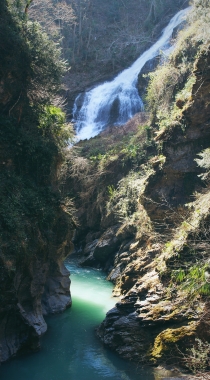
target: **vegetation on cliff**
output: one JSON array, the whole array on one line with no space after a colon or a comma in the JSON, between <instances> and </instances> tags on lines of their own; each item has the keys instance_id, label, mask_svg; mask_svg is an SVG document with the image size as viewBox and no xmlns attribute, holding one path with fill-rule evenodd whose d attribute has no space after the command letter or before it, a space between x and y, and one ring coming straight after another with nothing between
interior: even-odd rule
<instances>
[{"instance_id":1,"label":"vegetation on cliff","mask_svg":"<svg viewBox=\"0 0 210 380\"><path fill-rule=\"evenodd\" d=\"M72 136L72 128L66 124L64 112L61 110L62 102L58 94L61 86L61 77L64 73L65 64L60 58L60 52L52 41L41 30L39 24L27 20L27 16L24 12L24 2L11 3L3 0L0 5L0 44L1 48L0 65L0 220L0 271L1 275L0 286L0 319L1 323L0 334L0 361L5 360L27 342L33 346L37 336L45 329L41 309L41 299L47 279L51 276L49 268L54 259L54 274L56 270L56 260L61 262L65 254L65 246L71 245L70 240L73 223L70 209L65 204L57 187L58 171L62 161L62 150ZM67 287L66 294L70 301L69 288ZM9 319L12 313L14 318ZM32 285L34 280L36 284ZM25 286L25 295L23 290Z\"/></svg>"},{"instance_id":2,"label":"vegetation on cliff","mask_svg":"<svg viewBox=\"0 0 210 380\"><path fill-rule=\"evenodd\" d=\"M1 256L17 255L21 250L27 252L27 232L31 224L27 220L33 219L33 228L50 231L56 219L55 215L60 207L60 198L59 193L55 191L56 187L56 171L62 160L62 146L67 144L72 134L71 127L65 124L65 115L58 106L60 100L58 96L59 86L61 82L61 76L65 68L64 62L59 58L59 52L54 45L40 29L39 25L17 17L4 1L1 5L1 32L2 37L1 48L2 52L0 65L1 75L1 180L1 213L2 243Z\"/></svg>"},{"instance_id":3,"label":"vegetation on cliff","mask_svg":"<svg viewBox=\"0 0 210 380\"><path fill-rule=\"evenodd\" d=\"M66 122L59 93L65 63L60 59L60 53L52 40L60 41L70 62L77 67L83 58L84 63L104 65L104 70L118 70L122 64L132 59L143 46L136 36L141 31L146 46L153 25L163 14L165 5L175 6L173 2L154 0L138 2L144 4L143 23L127 11L127 6L123 1L107 2L91 8L92 1L69 1L70 7L60 2L55 6L50 0L42 2L40 8L34 0L33 17L42 16L48 7L47 23L41 18L46 31L55 33L50 40L36 22L29 21L24 11L26 2L3 0L0 6L1 57L0 62L0 112L0 162L1 170L0 193L0 272L1 276L0 337L0 361L5 360L23 346L37 347L38 338L46 329L43 312L62 310L70 304L69 290L63 288L59 294L68 294L68 302L57 307L58 294L54 291L58 283L63 258L70 248L71 231L74 226L70 199L74 197L79 225L74 241L82 251L83 265L95 265L108 271L108 278L115 283L115 294L123 296L98 329L98 334L105 344L126 358L144 362L174 361L178 356L182 363L194 371L207 369L209 350L209 272L209 182L210 112L209 85L210 71L209 22L210 6L208 0L193 0L188 23L178 36L175 49L167 61L151 74L146 99L149 112L138 114L123 127L112 127L93 139L80 142L69 151L63 164L63 149L73 134ZM111 32L106 47L99 48L104 35L103 25L93 24L92 13L103 11L105 23L108 17ZM66 37L61 42L59 32ZM197 359L202 357L202 367ZM67 40L69 27L72 32ZM53 290L48 286L53 283Z\"/></svg>"},{"instance_id":4,"label":"vegetation on cliff","mask_svg":"<svg viewBox=\"0 0 210 380\"><path fill-rule=\"evenodd\" d=\"M208 333L209 319L209 180L209 148L210 144L209 105L209 22L210 6L208 1L194 0L187 23L176 39L176 46L170 57L151 74L146 100L149 113L136 117L120 129L112 128L91 140L81 142L72 150L69 159L71 170L67 169L68 174L64 189L73 189L81 227L78 231L76 240L82 249L83 255L83 265L97 265L105 267L109 273L108 278L115 283L115 294L124 294L122 299L108 315L97 332L105 344L127 358L139 361L170 362L179 357L183 364L194 371L201 370L197 358L202 356L201 350L205 345L205 357L202 362L202 370L208 368L209 342L210 338Z\"/></svg>"}]
</instances>

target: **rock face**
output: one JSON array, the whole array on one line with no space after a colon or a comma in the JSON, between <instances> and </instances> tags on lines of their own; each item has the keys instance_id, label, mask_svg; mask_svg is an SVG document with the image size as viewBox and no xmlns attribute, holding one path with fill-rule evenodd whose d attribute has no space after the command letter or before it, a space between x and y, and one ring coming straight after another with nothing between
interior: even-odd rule
<instances>
[{"instance_id":1,"label":"rock face","mask_svg":"<svg viewBox=\"0 0 210 380\"><path fill-rule=\"evenodd\" d=\"M208 311L208 307L199 296L191 302L183 299L183 294L171 280L171 268L176 268L179 260L189 260L189 252L187 248L189 241L196 233L195 218L193 223L184 234L182 226L171 244L167 249L164 242L157 243L155 236L151 236L146 245L142 246L140 241L135 243L136 247L133 250L131 241L126 252L122 254L120 249L115 255L114 265L108 278L116 284L115 290L118 295L121 291L124 295L115 308L108 312L105 320L98 329L98 334L105 345L115 350L122 356L131 360L145 361L149 357L155 361L164 360L165 354L175 349L175 343L187 348L193 342L195 334L202 336L205 329L205 321L201 321L200 317L204 310ZM144 197L141 201L150 218L156 222L163 234L169 234L174 222L168 214L167 203L172 208L180 207L189 200L189 196L200 183L197 177L198 169L195 162L196 154L202 149L210 146L209 100L210 86L210 74L209 70L210 58L209 50L208 54L204 53L197 61L195 70L196 82L193 88L192 101L184 111L181 123L185 123L185 130L179 123L161 134L157 139L162 142L162 152L166 159L165 164L155 167L155 173L151 175L144 192ZM200 209L200 220L208 215L208 192L205 196L205 210ZM195 248L198 253L201 249L203 255L205 250L198 247L199 244L207 246L201 241ZM176 258L179 252L180 259ZM202 86L199 86L202 78ZM170 242L170 234L167 238ZM200 200L201 205L204 201Z\"/></svg>"},{"instance_id":2,"label":"rock face","mask_svg":"<svg viewBox=\"0 0 210 380\"><path fill-rule=\"evenodd\" d=\"M70 285L69 272L64 265L63 260L58 262L53 262L55 261L50 262L49 269L50 276L46 280L42 297L42 311L44 315L49 314L56 313L64 311L67 307L71 306Z\"/></svg>"},{"instance_id":3,"label":"rock face","mask_svg":"<svg viewBox=\"0 0 210 380\"><path fill-rule=\"evenodd\" d=\"M108 279L115 284L114 294L122 297L113 309L108 312L106 318L97 330L97 334L106 346L116 351L124 358L141 362L149 362L157 363L166 359L173 362L177 346L182 350L191 347L196 336L208 340L209 306L205 298L200 294L193 298L185 290L181 285L183 272L176 272L184 267L189 268L197 262L206 262L209 258L209 232L210 193L208 188L203 194L203 185L198 175L202 170L195 162L196 155L203 149L210 146L209 98L210 90L210 51L204 50L195 63L194 70L195 82L192 92L192 96L182 110L181 116L172 126L156 135L155 140L161 147L161 155L157 155L155 148L149 147L147 153L150 157L147 170L138 184L140 191L135 195L135 186L121 190L120 185L122 176L127 176L130 166L119 168L120 158L111 168L111 163L104 167L100 178L104 188L113 184L111 196L118 194L113 203L113 208L120 204L123 209L131 201L126 192L137 197L136 208L138 215L134 220L131 211L124 224L119 223L111 208L108 215L103 204L91 213L91 209L94 199L102 198L101 192L95 191L90 203L86 200L85 207L81 201L78 214L86 224L80 232L79 239L83 259L82 264L102 267L108 271ZM184 205L192 201L192 194L198 189L200 194L195 204L187 209ZM144 165L139 165L138 170L144 172ZM192 288L199 286L194 278ZM125 201L117 204L120 197ZM94 147L94 138L89 148ZM127 182L132 181L132 177L127 177ZM98 138L99 145L104 142ZM100 184L97 176L98 189Z\"/></svg>"},{"instance_id":4,"label":"rock face","mask_svg":"<svg viewBox=\"0 0 210 380\"><path fill-rule=\"evenodd\" d=\"M47 326L43 314L61 312L71 304L69 273L64 267L63 260L71 252L72 246L71 240L74 228L71 217L67 213L58 188L58 172L62 161L61 150L51 130L52 122L49 122L47 136L39 129L42 112L46 106L51 104L53 97L51 90L59 92L59 75L60 69L56 68L52 50L50 54L46 52L47 46L51 45L44 36L45 48L41 44L43 37L40 31L33 29L33 37L31 41L27 21L23 25L13 13L6 0L2 0L0 4L0 34L5 34L1 45L0 66L0 181L0 363L8 359L22 349L38 349L40 337L46 330ZM57 80L52 76L53 66L56 71ZM43 55L40 61L38 57L41 50ZM53 86L49 84L52 78ZM48 58L52 60L50 65ZM33 95L29 95L32 89Z\"/></svg>"},{"instance_id":5,"label":"rock face","mask_svg":"<svg viewBox=\"0 0 210 380\"><path fill-rule=\"evenodd\" d=\"M29 349L36 350L40 347L39 339L43 333L47 331L47 325L44 319L44 315L51 313L56 313L61 312L71 305L70 285L69 274L63 263L64 257L64 250L54 257L34 257L28 261L20 263L12 270L6 266L1 259L0 266L1 281L0 283L1 293L0 316L0 363L15 355L21 349Z\"/></svg>"},{"instance_id":6,"label":"rock face","mask_svg":"<svg viewBox=\"0 0 210 380\"><path fill-rule=\"evenodd\" d=\"M115 252L116 252L118 245L119 247L120 242L116 235L116 230L119 228L114 226L106 231L100 238L97 243L95 247L93 252L93 256L96 260L100 262L105 263L110 256Z\"/></svg>"}]
</instances>

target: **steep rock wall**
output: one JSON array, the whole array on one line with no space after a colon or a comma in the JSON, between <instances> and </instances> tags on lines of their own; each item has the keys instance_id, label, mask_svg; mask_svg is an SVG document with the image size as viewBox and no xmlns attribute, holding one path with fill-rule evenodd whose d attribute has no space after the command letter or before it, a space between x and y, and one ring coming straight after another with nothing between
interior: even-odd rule
<instances>
[{"instance_id":1,"label":"steep rock wall","mask_svg":"<svg viewBox=\"0 0 210 380\"><path fill-rule=\"evenodd\" d=\"M177 214L183 222L181 210L183 204L192 200L191 195L194 191L199 189L200 183L197 177L199 170L195 162L196 154L210 145L209 101L210 85L210 74L209 69L210 55L209 50L202 53L196 63L194 73L196 77L191 100L183 111L183 116L179 123L166 130L156 138L162 145L162 153L166 158L165 163L152 160L154 171L149 179L141 201L149 216L156 225L157 231L160 230L163 237L152 234L144 244L142 238L128 243L126 251L122 246L116 255L113 268L109 278L115 282L117 295L121 291L124 295L121 302L117 303L115 308L108 312L106 318L98 330L98 334L105 345L115 350L124 357L132 360L145 361L149 358L156 362L165 358L170 362L170 349L174 351L177 343L183 350L191 345L196 335L208 339L208 334L206 330L209 316L208 311L208 299L197 296L191 303L183 292L179 290L171 283L171 272L173 268L177 268L184 261L192 260L192 249L196 251L199 258L199 251L202 258L208 250L205 238L199 237L201 224L208 228L209 203L208 199L209 195L208 189L197 201L200 221L193 217L190 227L184 233L184 227L181 223L180 230L173 230L173 225L177 223ZM194 239L197 241L192 248L188 249ZM167 240L171 243L171 247L164 244ZM205 314L206 320L200 317ZM173 362L173 353L171 358Z\"/></svg>"},{"instance_id":2,"label":"steep rock wall","mask_svg":"<svg viewBox=\"0 0 210 380\"><path fill-rule=\"evenodd\" d=\"M143 362L173 361L176 354L181 354L176 351L176 345L184 352L195 342L195 337L209 339L208 331L209 313L208 297L198 292L195 297L189 295L191 290L184 291L180 280L176 280L177 271L184 267L189 268L199 262L201 267L209 260L209 186L205 190L205 185L198 176L203 171L195 162L198 153L210 146L209 99L210 88L209 81L209 70L210 54L207 48L198 55L194 68L195 83L190 97L182 110L181 116L169 127L155 134L147 124L147 117L142 122L139 114L122 128L104 132L98 137L79 144L81 156L73 160L74 172L69 177L67 189L73 188L77 195L78 219L83 223L74 238L82 259L82 265L92 265L105 268L108 273L108 279L115 284L114 294L123 296L114 309L110 310L97 332L103 343L127 359ZM194 278L195 288L203 284L203 277L200 284ZM196 201L194 191L200 191ZM125 218L123 213L128 205L129 207ZM195 200L189 208L184 205ZM103 144L112 146L107 151ZM137 172L129 174L132 167ZM142 152L138 158L138 147ZM80 173L78 163L83 168ZM150 141L154 136L155 144ZM111 205L107 211L107 202ZM137 140L133 137L139 133ZM132 137L126 138L130 132Z\"/></svg>"},{"instance_id":3,"label":"steep rock wall","mask_svg":"<svg viewBox=\"0 0 210 380\"><path fill-rule=\"evenodd\" d=\"M1 279L0 286L1 292L0 315L0 363L15 355L21 349L30 349L35 350L39 348L40 344L39 340L41 336L47 329L47 325L44 319L44 315L51 313L56 313L61 312L71 305L70 285L69 272L64 266L63 261L66 255L70 253L72 248L69 243L72 237L72 233L65 232L65 239L61 245L56 245L55 239L46 247L46 251L43 255L43 246L40 237L33 241L33 256L23 257L16 261L1 259L0 263Z\"/></svg>"},{"instance_id":4,"label":"steep rock wall","mask_svg":"<svg viewBox=\"0 0 210 380\"><path fill-rule=\"evenodd\" d=\"M0 25L1 45L0 68L0 224L0 362L5 361L22 349L38 349L40 342L40 336L46 331L47 327L43 314L61 312L71 305L69 272L64 268L63 259L73 250L71 241L74 227L71 216L67 213L58 188L58 173L62 158L62 153L58 141L52 133L52 120L45 135L40 128L40 117L44 115L47 107L58 91L61 72L59 66L59 55L37 26L28 23L25 15L21 13L21 7L15 10L15 6L10 8L8 2L3 0L0 5ZM51 54L45 55L46 49L51 49ZM46 88L52 78L53 84ZM51 75L53 68L55 76ZM30 35L31 27L34 31ZM57 56L53 61L53 54ZM42 62L36 63L40 58Z\"/></svg>"}]
</instances>

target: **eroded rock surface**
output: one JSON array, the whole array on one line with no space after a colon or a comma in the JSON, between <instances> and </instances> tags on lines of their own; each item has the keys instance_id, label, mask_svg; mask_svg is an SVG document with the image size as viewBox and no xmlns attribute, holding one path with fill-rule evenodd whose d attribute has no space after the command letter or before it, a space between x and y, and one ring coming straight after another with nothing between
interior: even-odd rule
<instances>
[{"instance_id":1,"label":"eroded rock surface","mask_svg":"<svg viewBox=\"0 0 210 380\"><path fill-rule=\"evenodd\" d=\"M18 265L18 269L12 272L5 267L5 263L1 262L0 268L1 278L0 332L0 363L14 355L21 349L25 348L35 350L40 347L39 338L47 331L47 325L44 319L44 315L48 314L61 312L71 305L70 282L68 270L64 266L63 262L64 256L60 255L56 258L51 257L47 260L42 258L33 258L29 263L25 263Z\"/></svg>"},{"instance_id":2,"label":"eroded rock surface","mask_svg":"<svg viewBox=\"0 0 210 380\"><path fill-rule=\"evenodd\" d=\"M209 69L210 53L205 51L196 62L194 71L195 79L191 99L184 108L180 119L169 128L157 134L156 142L161 145L161 156L155 155L149 160L152 170L145 172L145 176L140 185L142 189L139 193L137 208L140 222L135 233L135 223L127 221L127 225L116 224L116 220L111 209L108 217L102 205L97 211L97 217L93 223L93 213L90 222L85 208L80 207L87 219L88 232L86 242L82 244L83 265L95 265L107 270L109 280L115 284L114 294L122 297L113 309L108 312L106 318L97 330L98 335L105 345L129 360L157 363L166 359L172 361L177 347L184 350L192 346L196 336L207 338L205 333L209 319L208 308L205 298L199 295L191 298L174 278L177 269L190 265L195 262L194 251L198 260L208 259L209 246L200 227L205 224L205 232L209 229L209 189L202 194L202 184L198 174L202 172L195 162L196 155L203 149L210 146L209 99L210 88ZM192 194L197 190L201 191L196 204L187 210L185 204L192 201ZM107 184L113 183L113 174L107 173ZM142 164L138 170L145 170ZM208 316L202 319L202 315Z\"/></svg>"}]
</instances>

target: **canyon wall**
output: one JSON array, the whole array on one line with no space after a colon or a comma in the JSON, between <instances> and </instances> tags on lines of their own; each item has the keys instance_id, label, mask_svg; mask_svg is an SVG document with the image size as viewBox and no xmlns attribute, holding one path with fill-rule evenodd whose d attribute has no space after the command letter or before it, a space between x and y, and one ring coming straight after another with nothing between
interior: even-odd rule
<instances>
[{"instance_id":1,"label":"canyon wall","mask_svg":"<svg viewBox=\"0 0 210 380\"><path fill-rule=\"evenodd\" d=\"M208 264L209 260L209 184L200 179L205 169L197 165L198 153L210 147L209 109L210 77L209 66L210 58L209 47L205 46L195 59L193 67L193 84L190 94L180 107L179 100L174 100L178 115L168 127L157 130L148 118L148 114L142 113L138 114L123 127L111 127L96 137L78 144L79 153L69 157L72 166L66 186L71 186L77 194L78 219L82 221L75 240L81 256L81 265L103 267L108 273L108 279L115 284L114 294L123 298L109 311L104 321L98 329L97 334L106 346L114 350L127 359L147 363L172 362L195 343L195 338L208 340L209 304ZM152 123L157 123L153 117Z\"/></svg>"},{"instance_id":2,"label":"canyon wall","mask_svg":"<svg viewBox=\"0 0 210 380\"><path fill-rule=\"evenodd\" d=\"M42 33L38 26L28 22L21 10L10 9L6 1L2 1L0 7L0 35L2 35L0 65L0 362L5 361L22 349L38 349L40 336L47 330L44 314L61 312L71 305L70 286L69 274L63 263L65 257L72 251L72 240L74 225L69 209L67 213L65 202L62 198L58 188L58 173L63 158L62 154L61 141L52 131L52 127L58 119L53 120L51 111L57 112L57 116L62 115L61 111L54 106L49 106L58 91L61 71L59 60L59 55L51 43Z\"/></svg>"}]
</instances>

